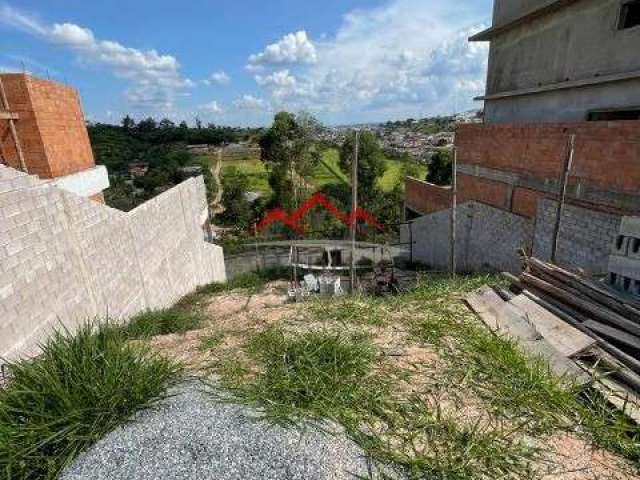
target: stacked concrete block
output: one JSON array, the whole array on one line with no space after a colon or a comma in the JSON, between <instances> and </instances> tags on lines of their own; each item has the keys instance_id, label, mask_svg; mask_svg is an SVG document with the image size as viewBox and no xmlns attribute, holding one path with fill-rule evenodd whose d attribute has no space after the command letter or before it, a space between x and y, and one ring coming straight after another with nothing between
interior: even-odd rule
<instances>
[{"instance_id":1,"label":"stacked concrete block","mask_svg":"<svg viewBox=\"0 0 640 480\"><path fill-rule=\"evenodd\" d=\"M559 235L559 242L556 260L559 265L573 270L581 269L593 274L606 274L608 270L610 247L619 230L622 217L614 214L601 212L572 205L565 205L563 213ZM533 256L549 261L551 257L554 230L556 222L558 204L555 200L543 199L538 206L533 245Z\"/></svg>"},{"instance_id":2,"label":"stacked concrete block","mask_svg":"<svg viewBox=\"0 0 640 480\"><path fill-rule=\"evenodd\" d=\"M528 218L517 215L474 201L458 205L456 230L457 236L457 247L456 252L457 264L460 271L508 271L516 273L521 272L521 264L517 250L530 248L533 229L533 224ZM413 259L435 268L445 269L449 267L450 251L450 210L444 210L415 219L412 226ZM401 242L409 242L409 232L406 228L401 231Z\"/></svg>"},{"instance_id":3,"label":"stacked concrete block","mask_svg":"<svg viewBox=\"0 0 640 480\"><path fill-rule=\"evenodd\" d=\"M73 330L80 323L89 319L109 317L114 320L122 321L143 310L167 307L202 284L226 280L223 252L220 247L205 243L201 226L207 212L204 183L201 177L190 179L128 213L122 212L73 194L10 168L0 166L0 358L9 358L29 352L54 328L62 325Z\"/></svg>"},{"instance_id":4,"label":"stacked concrete block","mask_svg":"<svg viewBox=\"0 0 640 480\"><path fill-rule=\"evenodd\" d=\"M621 223L619 232L613 243L609 263L609 274L608 279L609 283L617 289L625 293L640 297L640 217L624 217Z\"/></svg>"}]
</instances>

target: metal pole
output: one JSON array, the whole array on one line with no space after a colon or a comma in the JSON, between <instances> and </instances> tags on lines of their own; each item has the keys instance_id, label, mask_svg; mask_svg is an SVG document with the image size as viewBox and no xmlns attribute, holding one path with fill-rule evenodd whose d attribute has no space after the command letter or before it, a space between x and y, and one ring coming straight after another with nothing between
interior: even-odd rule
<instances>
[{"instance_id":1,"label":"metal pole","mask_svg":"<svg viewBox=\"0 0 640 480\"><path fill-rule=\"evenodd\" d=\"M569 176L572 168L575 150L575 134L570 136L568 152L565 162L564 170L560 187L560 191L553 234L552 250L551 257L551 262L555 264L557 257L557 253L559 245L559 236L564 208L566 199L566 193L568 185Z\"/></svg>"},{"instance_id":2,"label":"metal pole","mask_svg":"<svg viewBox=\"0 0 640 480\"><path fill-rule=\"evenodd\" d=\"M14 141L15 146L21 168L24 172L28 173L26 164L15 126L14 120L11 118L8 119L11 134ZM3 82L1 77L0 79L0 97L2 101L4 109L8 112L10 112L10 108L4 87Z\"/></svg>"},{"instance_id":3,"label":"metal pole","mask_svg":"<svg viewBox=\"0 0 640 480\"><path fill-rule=\"evenodd\" d=\"M260 264L259 250L258 243L258 235L257 224L258 223L254 222L254 236L255 244L256 264L257 270L259 273L261 269Z\"/></svg>"},{"instance_id":4,"label":"metal pole","mask_svg":"<svg viewBox=\"0 0 640 480\"><path fill-rule=\"evenodd\" d=\"M412 228L413 222L409 222L409 228L410 248L410 264L413 265L413 233Z\"/></svg>"},{"instance_id":5,"label":"metal pole","mask_svg":"<svg viewBox=\"0 0 640 480\"><path fill-rule=\"evenodd\" d=\"M455 146L453 150L452 167L452 195L451 214L450 237L451 242L450 247L450 272L452 277L455 277L457 269L456 260L456 233L457 211L457 151Z\"/></svg>"},{"instance_id":6,"label":"metal pole","mask_svg":"<svg viewBox=\"0 0 640 480\"><path fill-rule=\"evenodd\" d=\"M358 206L358 166L359 144L359 131L355 130L355 144L354 155L352 163L352 196L351 225L351 288L352 294L355 290L356 280L356 261L355 257L356 247L357 221L356 213Z\"/></svg>"}]
</instances>

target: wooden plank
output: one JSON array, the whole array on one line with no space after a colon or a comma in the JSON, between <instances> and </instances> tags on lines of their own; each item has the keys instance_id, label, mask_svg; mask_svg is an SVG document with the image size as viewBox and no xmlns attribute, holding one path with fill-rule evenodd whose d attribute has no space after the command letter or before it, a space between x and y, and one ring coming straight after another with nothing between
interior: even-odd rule
<instances>
[{"instance_id":1,"label":"wooden plank","mask_svg":"<svg viewBox=\"0 0 640 480\"><path fill-rule=\"evenodd\" d=\"M590 377L586 374L574 363L561 354L530 325L523 312L513 305L505 302L489 287L483 287L482 289L467 296L467 302L489 328L498 335L515 340L520 350L528 356L545 358L552 372L559 377L564 377L581 385L585 384L591 381Z\"/></svg>"},{"instance_id":2,"label":"wooden plank","mask_svg":"<svg viewBox=\"0 0 640 480\"><path fill-rule=\"evenodd\" d=\"M584 323L585 327L605 337L632 348L639 349L640 351L640 338L618 329L592 320L589 320Z\"/></svg>"},{"instance_id":3,"label":"wooden plank","mask_svg":"<svg viewBox=\"0 0 640 480\"><path fill-rule=\"evenodd\" d=\"M0 120L18 120L20 116L16 113L10 112L0 111Z\"/></svg>"},{"instance_id":4,"label":"wooden plank","mask_svg":"<svg viewBox=\"0 0 640 480\"><path fill-rule=\"evenodd\" d=\"M525 257L525 263L529 266L543 270L548 273L556 275L559 280L564 281L569 278L575 283L579 283L585 288L598 295L607 297L622 304L630 305L640 311L640 302L632 297L621 293L605 284L586 279L572 272L555 265L544 262L534 257Z\"/></svg>"},{"instance_id":5,"label":"wooden plank","mask_svg":"<svg viewBox=\"0 0 640 480\"><path fill-rule=\"evenodd\" d=\"M626 318L640 323L640 311L632 306L622 302L620 298L614 298L610 295L604 294L598 289L585 285L581 282L571 278L564 273L559 272L554 269L546 268L543 263L535 259L531 259L530 265L535 275L543 280L560 287L572 294L579 297L586 297L585 300L592 301L603 305Z\"/></svg>"},{"instance_id":6,"label":"wooden plank","mask_svg":"<svg viewBox=\"0 0 640 480\"><path fill-rule=\"evenodd\" d=\"M601 305L569 293L565 290L528 273L523 273L520 278L525 284L533 286L544 291L581 311L586 312L595 319L621 328L630 333L640 336L640 325L612 311Z\"/></svg>"},{"instance_id":7,"label":"wooden plank","mask_svg":"<svg viewBox=\"0 0 640 480\"><path fill-rule=\"evenodd\" d=\"M561 354L567 357L571 357L595 345L596 341L556 316L526 296L524 295L519 295L508 302L521 310L526 316L528 320L539 333Z\"/></svg>"},{"instance_id":8,"label":"wooden plank","mask_svg":"<svg viewBox=\"0 0 640 480\"><path fill-rule=\"evenodd\" d=\"M640 398L636 393L632 392L627 388L594 367L580 360L579 365L592 376L596 380L592 386L605 397L607 401L625 415L636 423L640 425Z\"/></svg>"},{"instance_id":9,"label":"wooden plank","mask_svg":"<svg viewBox=\"0 0 640 480\"><path fill-rule=\"evenodd\" d=\"M596 340L600 348L616 358L619 361L636 373L640 373L640 361L634 358L622 351L600 336L585 327L583 323L590 319L584 316L570 307L563 304L559 301L541 291L536 290L532 291L524 289L523 294L554 314L560 318L570 323L577 329Z\"/></svg>"},{"instance_id":10,"label":"wooden plank","mask_svg":"<svg viewBox=\"0 0 640 480\"><path fill-rule=\"evenodd\" d=\"M494 291L489 287L483 287L479 291L471 293L467 297L467 301L472 308L489 328L492 331L501 335L506 335L519 340L534 340L540 337L534 328L530 326L521 312L515 307L506 302ZM518 321L514 321L519 317Z\"/></svg>"}]
</instances>

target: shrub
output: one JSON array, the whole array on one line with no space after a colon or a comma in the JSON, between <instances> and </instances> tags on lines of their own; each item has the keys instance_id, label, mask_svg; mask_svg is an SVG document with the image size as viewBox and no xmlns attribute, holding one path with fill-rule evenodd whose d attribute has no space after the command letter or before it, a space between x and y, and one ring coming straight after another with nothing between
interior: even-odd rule
<instances>
[{"instance_id":1,"label":"shrub","mask_svg":"<svg viewBox=\"0 0 640 480\"><path fill-rule=\"evenodd\" d=\"M179 379L180 366L140 346L128 343L121 330L108 324L98 325L87 323L74 335L66 331L56 331L42 347L42 354L31 360L18 360L7 365L10 381L6 388L0 390L0 471L7 478L34 479L52 479L81 452L117 426L128 420L136 411L150 406L163 397L168 387Z\"/></svg>"}]
</instances>

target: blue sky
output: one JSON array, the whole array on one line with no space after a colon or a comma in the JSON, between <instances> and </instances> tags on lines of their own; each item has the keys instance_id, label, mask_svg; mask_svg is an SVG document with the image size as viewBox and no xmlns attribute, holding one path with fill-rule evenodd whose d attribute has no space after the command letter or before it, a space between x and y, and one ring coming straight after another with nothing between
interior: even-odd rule
<instances>
[{"instance_id":1,"label":"blue sky","mask_svg":"<svg viewBox=\"0 0 640 480\"><path fill-rule=\"evenodd\" d=\"M488 47L484 44L469 44L466 37L490 24L492 0L235 0L134 1L26 0L7 2L0 0L0 71L26 71L70 84L80 90L86 115L92 120L116 122L127 112L138 118L149 115L193 122L196 116L206 123L238 125L265 125L277 110L308 111L327 124L381 121L448 113L478 107L471 99L484 91Z\"/></svg>"}]
</instances>

